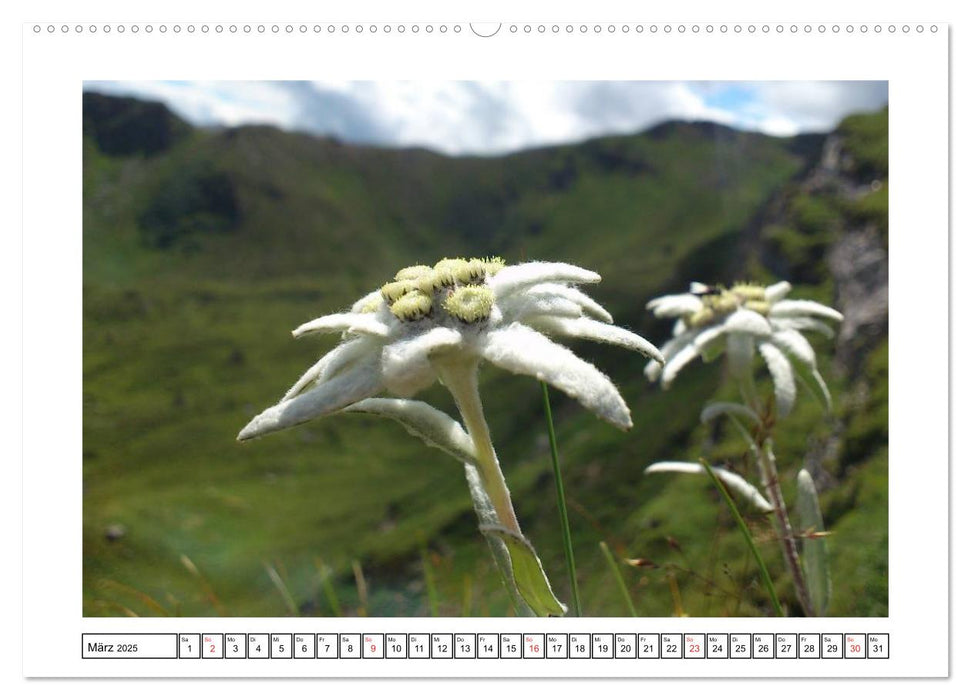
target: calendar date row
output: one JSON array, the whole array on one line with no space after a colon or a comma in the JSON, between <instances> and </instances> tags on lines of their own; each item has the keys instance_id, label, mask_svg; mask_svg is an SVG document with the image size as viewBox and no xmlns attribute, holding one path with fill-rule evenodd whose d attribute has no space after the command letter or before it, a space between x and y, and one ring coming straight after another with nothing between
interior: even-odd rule
<instances>
[{"instance_id":1,"label":"calendar date row","mask_svg":"<svg viewBox=\"0 0 971 700\"><path fill-rule=\"evenodd\" d=\"M498 634L492 633L306 633L255 633L173 634L82 634L82 659L122 658L151 659L559 659L889 659L889 634L799 633L575 633Z\"/></svg>"}]
</instances>

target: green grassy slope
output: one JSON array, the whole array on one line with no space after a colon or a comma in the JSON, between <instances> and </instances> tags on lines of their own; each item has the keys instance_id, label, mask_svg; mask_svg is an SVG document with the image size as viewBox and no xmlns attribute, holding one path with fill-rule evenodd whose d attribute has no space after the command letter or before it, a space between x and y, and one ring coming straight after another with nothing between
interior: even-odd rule
<instances>
[{"instance_id":1,"label":"green grassy slope","mask_svg":"<svg viewBox=\"0 0 971 700\"><path fill-rule=\"evenodd\" d=\"M266 569L275 569L303 614L331 614L319 565L330 571L343 615L361 608L351 563L360 562L367 585L369 615L428 614L420 554L425 548L445 614L505 614L509 608L476 525L460 465L421 444L390 422L359 416L335 416L245 445L235 443L235 434L252 415L274 401L334 340L292 341L289 331L308 319L343 307L388 279L401 266L451 255L503 254L508 260L563 259L601 272L604 281L594 293L622 324L661 344L670 328L646 316L644 301L697 278L715 281L774 272L762 255L765 212L807 237L787 209L802 179L814 162L820 141L776 139L703 124L666 124L645 133L493 158L448 158L425 151L364 148L267 128L201 131L162 119L166 148L146 154L119 136L105 152L104 131L86 127L84 141L84 524L84 614L282 615L289 609ZM658 568L626 569L640 613L665 616L673 611L667 574L674 572L689 615L764 613L754 569L716 496L701 480L642 477L643 467L660 458L686 458L709 448L696 416L722 379L716 366L692 367L669 393L645 384L639 356L580 343L576 348L616 379L633 412L635 429L623 435L559 395L554 404L586 614L624 614L596 545L603 538L625 556L649 558ZM886 460L885 392L869 400L884 409L884 422L858 407L836 418L854 452L826 462L832 478L823 504L855 533L871 533L864 542L839 537L833 614L883 614L886 606ZM484 405L524 529L538 550L561 598L568 598L538 385L485 367ZM829 434L817 407L802 401L792 423L799 426L778 452L794 466L811 440ZM833 283L808 276L799 291L832 304ZM877 373L886 371L885 347L856 352ZM830 236L853 217L874 218L870 209L845 205ZM847 382L824 360L839 405ZM447 395L439 388L422 397L453 414ZM762 545L775 571L783 571L772 542ZM812 243L770 257L807 255ZM858 139L871 151L876 138L863 129ZM809 261L787 258L790 271Z\"/></svg>"}]
</instances>

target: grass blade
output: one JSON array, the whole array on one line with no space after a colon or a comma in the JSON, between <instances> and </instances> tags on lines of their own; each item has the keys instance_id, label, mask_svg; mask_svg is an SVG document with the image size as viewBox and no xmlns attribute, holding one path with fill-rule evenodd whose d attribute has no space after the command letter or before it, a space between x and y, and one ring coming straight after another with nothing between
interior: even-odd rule
<instances>
[{"instance_id":1,"label":"grass blade","mask_svg":"<svg viewBox=\"0 0 971 700\"><path fill-rule=\"evenodd\" d=\"M226 616L227 613L225 609L208 580L199 570L191 559L183 553L180 557L181 563L191 574L197 578L207 599L220 616Z\"/></svg>"},{"instance_id":2,"label":"grass blade","mask_svg":"<svg viewBox=\"0 0 971 700\"><path fill-rule=\"evenodd\" d=\"M673 571L668 571L667 578L672 598L673 609L672 616L675 617L688 617L683 608L680 592L676 577Z\"/></svg>"},{"instance_id":3,"label":"grass blade","mask_svg":"<svg viewBox=\"0 0 971 700\"><path fill-rule=\"evenodd\" d=\"M700 462L726 502L754 557L759 568L762 578L776 614L780 617L784 615L772 581L765 564L755 544L750 531L726 488L713 472L708 462L702 459Z\"/></svg>"},{"instance_id":4,"label":"grass blade","mask_svg":"<svg viewBox=\"0 0 971 700\"><path fill-rule=\"evenodd\" d=\"M473 584L472 577L466 573L463 578L463 589L461 611L461 617L469 617L472 615L473 603Z\"/></svg>"},{"instance_id":5,"label":"grass blade","mask_svg":"<svg viewBox=\"0 0 971 700\"><path fill-rule=\"evenodd\" d=\"M549 437L550 448L557 493L557 502L561 525L565 555L569 575L574 616L580 617L582 613L580 604L575 560L567 512L562 476L559 464L553 420L548 388L545 382L540 382L542 390Z\"/></svg>"},{"instance_id":6,"label":"grass blade","mask_svg":"<svg viewBox=\"0 0 971 700\"><path fill-rule=\"evenodd\" d=\"M355 560L351 563L360 604L358 612L360 617L366 617L368 614L368 595L366 582L360 562Z\"/></svg>"},{"instance_id":7,"label":"grass blade","mask_svg":"<svg viewBox=\"0 0 971 700\"><path fill-rule=\"evenodd\" d=\"M294 615L298 615L298 608L296 603L285 583L275 568L270 564L264 561L264 567L269 577L280 594L290 614Z\"/></svg>"},{"instance_id":8,"label":"grass blade","mask_svg":"<svg viewBox=\"0 0 971 700\"><path fill-rule=\"evenodd\" d=\"M615 559L606 542L602 541L598 544L602 552L609 565L615 579L620 589L631 616L636 617L638 616L628 589L624 581Z\"/></svg>"},{"instance_id":9,"label":"grass blade","mask_svg":"<svg viewBox=\"0 0 971 700\"><path fill-rule=\"evenodd\" d=\"M110 579L105 579L99 582L99 586L103 589L131 596L142 602L145 606L152 610L155 615L160 616L168 616L171 614L164 607L153 598L147 594L132 587ZM131 616L137 616L133 612Z\"/></svg>"},{"instance_id":10,"label":"grass blade","mask_svg":"<svg viewBox=\"0 0 971 700\"><path fill-rule=\"evenodd\" d=\"M332 612L333 616L338 617L342 616L341 606L332 580L332 570L323 563L322 559L315 557L315 563L324 596Z\"/></svg>"},{"instance_id":11,"label":"grass blade","mask_svg":"<svg viewBox=\"0 0 971 700\"><path fill-rule=\"evenodd\" d=\"M432 565L427 548L423 547L420 552L430 613L432 617L438 617L439 613L439 607L437 591L435 583Z\"/></svg>"}]
</instances>

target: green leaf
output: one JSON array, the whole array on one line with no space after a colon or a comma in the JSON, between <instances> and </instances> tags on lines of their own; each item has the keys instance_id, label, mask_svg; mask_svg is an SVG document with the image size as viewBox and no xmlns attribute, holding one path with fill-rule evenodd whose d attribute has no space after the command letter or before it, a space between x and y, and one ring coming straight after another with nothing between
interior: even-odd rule
<instances>
[{"instance_id":1,"label":"green leaf","mask_svg":"<svg viewBox=\"0 0 971 700\"><path fill-rule=\"evenodd\" d=\"M477 458L472 440L459 423L443 412L422 401L404 399L370 398L353 404L342 410L346 412L366 413L390 418L398 422L411 434L421 439L428 445L443 451L464 463L477 463Z\"/></svg>"},{"instance_id":2,"label":"green leaf","mask_svg":"<svg viewBox=\"0 0 971 700\"><path fill-rule=\"evenodd\" d=\"M817 616L826 615L832 586L829 569L827 545L820 507L812 478L807 470L801 469L797 477L797 489L796 510L799 526L803 534L802 547L802 563L811 601Z\"/></svg>"},{"instance_id":3,"label":"green leaf","mask_svg":"<svg viewBox=\"0 0 971 700\"><path fill-rule=\"evenodd\" d=\"M487 536L495 536L503 542L510 559L515 585L518 593L537 616L561 616L566 612L566 608L554 595L539 558L532 546L525 538L501 526L493 526L482 529Z\"/></svg>"},{"instance_id":4,"label":"green leaf","mask_svg":"<svg viewBox=\"0 0 971 700\"><path fill-rule=\"evenodd\" d=\"M511 599L518 615L531 616L535 614L528 604L518 591L513 570L511 557L505 544L501 538L491 533L492 528L501 527L498 515L483 486L477 468L472 464L466 463L465 471L475 512L479 522L480 531L482 531L499 570L504 587Z\"/></svg>"},{"instance_id":5,"label":"green leaf","mask_svg":"<svg viewBox=\"0 0 971 700\"><path fill-rule=\"evenodd\" d=\"M759 424L759 417L752 409L744 405L732 402L711 402L705 406L701 414L701 421L707 423L722 415L727 415L740 417L748 420L757 425Z\"/></svg>"}]
</instances>

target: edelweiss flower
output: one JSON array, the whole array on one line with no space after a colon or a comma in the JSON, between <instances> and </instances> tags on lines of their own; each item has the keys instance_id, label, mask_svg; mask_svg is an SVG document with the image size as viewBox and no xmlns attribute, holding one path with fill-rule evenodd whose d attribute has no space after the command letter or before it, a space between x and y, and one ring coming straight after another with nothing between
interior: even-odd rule
<instances>
[{"instance_id":1,"label":"edelweiss flower","mask_svg":"<svg viewBox=\"0 0 971 700\"><path fill-rule=\"evenodd\" d=\"M311 367L276 404L258 415L240 432L238 439L246 440L333 413L386 390L397 396L411 396L441 378L447 383L448 367L486 361L514 373L531 375L562 390L603 419L625 430L631 426L629 409L608 377L565 347L550 340L549 335L583 338L627 347L663 363L663 357L653 345L635 334L614 325L608 312L573 285L600 282L598 274L566 263L532 262L507 267L500 259L444 259L433 267L417 266L400 269L394 280L356 302L348 312L330 314L301 325L292 333L296 337L329 332L342 332L343 341Z\"/></svg>"},{"instance_id":2,"label":"edelweiss flower","mask_svg":"<svg viewBox=\"0 0 971 700\"><path fill-rule=\"evenodd\" d=\"M522 534L489 433L478 390L477 370L482 359L515 373L533 376L562 390L602 418L625 430L631 426L630 411L608 376L551 339L549 335L585 338L633 349L661 363L664 359L656 348L641 337L613 325L609 313L573 285L600 282L598 274L564 263L531 262L509 267L496 259L443 259L433 267L415 266L399 270L394 280L356 302L348 312L324 316L296 328L295 337L322 332L343 332L343 341L306 372L279 402L254 418L238 435L242 441L338 411L374 413L395 419L415 435L464 462L476 514L517 609L540 615L561 615L566 610L553 593L538 556ZM465 428L440 411L420 401L370 398L384 391L408 397L438 380L445 384L456 402Z\"/></svg>"},{"instance_id":3,"label":"edelweiss flower","mask_svg":"<svg viewBox=\"0 0 971 700\"><path fill-rule=\"evenodd\" d=\"M660 378L662 387L667 388L683 367L698 356L709 362L724 351L731 371L738 376L749 371L756 347L764 360L774 383L776 410L780 416L788 415L796 399L796 376L829 408L830 402L829 391L816 367L815 352L801 331L815 331L832 338L833 332L824 321L842 322L843 316L838 311L813 301L785 299L792 286L784 281L766 287L750 284L737 284L727 290L692 282L690 293L665 296L653 300L646 305L657 317L677 317L672 337L660 350L668 362L663 365L656 361L649 362L644 372L653 381Z\"/></svg>"}]
</instances>

